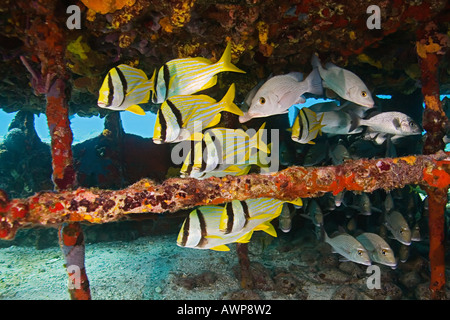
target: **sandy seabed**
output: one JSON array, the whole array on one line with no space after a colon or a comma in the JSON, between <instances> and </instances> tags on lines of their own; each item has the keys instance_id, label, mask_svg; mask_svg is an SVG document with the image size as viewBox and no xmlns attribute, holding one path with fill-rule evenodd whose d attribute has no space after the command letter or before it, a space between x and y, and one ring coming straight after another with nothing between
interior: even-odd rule
<instances>
[{"instance_id":1,"label":"sandy seabed","mask_svg":"<svg viewBox=\"0 0 450 320\"><path fill-rule=\"evenodd\" d=\"M240 285L238 259L234 244L230 245L230 252L221 252L181 248L176 245L176 235L150 236L127 242L103 242L86 245L86 265L91 291L92 299L101 300L115 299L124 300L184 300L255 299L288 300L371 299L421 299L419 287L423 292L429 284L417 271L401 271L381 266L381 276L382 288L377 290L367 288L367 267L350 262L340 262L337 255L330 252L328 245L316 241L312 235L294 241L283 233L276 239L267 238L261 231L254 235L249 245L249 256L255 281L255 288L251 290L243 290ZM70 298L67 289L67 276L63 266L64 262L60 248L54 247L40 250L30 247L11 247L0 249L0 299L9 300L66 300ZM411 272L415 273L407 277Z\"/></svg>"}]
</instances>

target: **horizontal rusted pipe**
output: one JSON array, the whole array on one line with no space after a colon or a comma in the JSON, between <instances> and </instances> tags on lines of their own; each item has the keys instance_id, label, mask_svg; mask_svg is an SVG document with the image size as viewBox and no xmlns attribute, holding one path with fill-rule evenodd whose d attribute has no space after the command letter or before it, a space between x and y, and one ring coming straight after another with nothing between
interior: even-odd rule
<instances>
[{"instance_id":1,"label":"horizontal rusted pipe","mask_svg":"<svg viewBox=\"0 0 450 320\"><path fill-rule=\"evenodd\" d=\"M155 213L172 212L197 206L225 203L234 200L244 200L253 198L268 197L284 200L291 200L301 197L318 197L329 191L336 194L344 190L370 192L379 189L390 190L412 184L421 184L425 186L444 188L450 186L450 155L442 151L437 154L378 159L363 159L348 161L340 165L323 167L291 167L279 172L268 174L252 174L241 176L212 177L202 180L191 178L170 178L158 186L150 180L144 179L124 189L115 191L92 188L88 189L80 188L73 191L41 192L25 199L14 199L9 201L4 193L0 198L0 239L13 239L18 228L38 226L58 226L66 222L79 222L102 223L116 221L131 213Z\"/></svg>"}]
</instances>

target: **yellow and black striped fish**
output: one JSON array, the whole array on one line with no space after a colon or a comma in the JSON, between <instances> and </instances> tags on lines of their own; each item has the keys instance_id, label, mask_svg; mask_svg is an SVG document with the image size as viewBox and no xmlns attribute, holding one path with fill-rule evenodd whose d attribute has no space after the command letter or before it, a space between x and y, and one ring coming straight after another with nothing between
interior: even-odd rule
<instances>
[{"instance_id":1,"label":"yellow and black striped fish","mask_svg":"<svg viewBox=\"0 0 450 320\"><path fill-rule=\"evenodd\" d=\"M222 56L218 62L213 63L208 59L202 57L173 59L163 65L158 72L156 86L156 96L153 96L153 103L157 104L162 103L167 99L174 96L183 95L188 95L210 88L216 84L217 80L217 74L221 72L228 71L232 72L245 73L245 71L241 70L231 63L231 43L228 43L226 48Z\"/></svg>"},{"instance_id":2,"label":"yellow and black striped fish","mask_svg":"<svg viewBox=\"0 0 450 320\"><path fill-rule=\"evenodd\" d=\"M316 144L312 140L316 138L319 133L321 134L321 128L325 126L321 124L323 117L323 112L321 118L317 120L317 116L315 112L307 108L301 108L299 112L295 119L293 124L292 129L291 137L293 141L304 144Z\"/></svg>"},{"instance_id":3,"label":"yellow and black striped fish","mask_svg":"<svg viewBox=\"0 0 450 320\"><path fill-rule=\"evenodd\" d=\"M259 130L251 136L246 132L241 129L217 128L208 129L203 135L202 141L192 141L191 147L181 169L181 177L194 177L200 179L205 178L207 173L212 172L226 172L233 175L239 175L247 173L249 169L248 166L253 164L258 165L260 164L259 160L264 157L269 153L269 148L263 140L264 136L263 132L265 124L263 124Z\"/></svg>"},{"instance_id":4,"label":"yellow and black striped fish","mask_svg":"<svg viewBox=\"0 0 450 320\"><path fill-rule=\"evenodd\" d=\"M184 140L192 140L195 132L201 133L202 130L215 126L220 122L222 110L242 116L242 112L233 102L235 95L235 85L232 84L222 100L218 102L209 96L203 95L186 95L175 96L164 101L157 113L157 117L154 129L153 140L156 143L178 142ZM202 139L200 134L199 139Z\"/></svg>"},{"instance_id":5,"label":"yellow and black striped fish","mask_svg":"<svg viewBox=\"0 0 450 320\"><path fill-rule=\"evenodd\" d=\"M100 89L99 92L98 106L102 108L119 111L126 110L141 115L145 115L144 110L137 104L147 103L155 91L155 86L154 82L155 78L155 71L150 81L142 70L123 64L111 69L106 76Z\"/></svg>"},{"instance_id":6,"label":"yellow and black striped fish","mask_svg":"<svg viewBox=\"0 0 450 320\"><path fill-rule=\"evenodd\" d=\"M228 251L229 249L226 245L232 243L245 243L249 242L254 231L261 230L275 237L277 236L276 232L270 221L279 216L281 212L284 202L279 200L268 198L262 198L258 199L251 199L244 201L233 201L233 204L228 203L225 207L219 206L206 206L200 207L192 211L183 224L177 239L177 244L182 247L187 247L199 249L210 249L220 251Z\"/></svg>"}]
</instances>

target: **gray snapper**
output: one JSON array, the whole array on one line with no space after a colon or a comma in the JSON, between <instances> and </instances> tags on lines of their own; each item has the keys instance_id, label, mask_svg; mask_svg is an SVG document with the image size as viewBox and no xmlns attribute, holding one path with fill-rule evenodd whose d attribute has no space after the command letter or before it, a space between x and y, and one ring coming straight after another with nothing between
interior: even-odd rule
<instances>
[{"instance_id":1,"label":"gray snapper","mask_svg":"<svg viewBox=\"0 0 450 320\"><path fill-rule=\"evenodd\" d=\"M405 245L411 245L411 231L405 219L401 213L395 210L393 210L385 214L385 224L387 228L393 235L396 240Z\"/></svg>"},{"instance_id":2,"label":"gray snapper","mask_svg":"<svg viewBox=\"0 0 450 320\"><path fill-rule=\"evenodd\" d=\"M392 249L384 239L378 235L374 233L370 233L366 232L359 235L355 238L367 249L370 259L374 262L378 263L392 267L397 267L397 262Z\"/></svg>"},{"instance_id":3,"label":"gray snapper","mask_svg":"<svg viewBox=\"0 0 450 320\"><path fill-rule=\"evenodd\" d=\"M327 233L323 230L325 242L329 244L333 248L334 252L338 253L347 259L356 263L367 265L371 265L371 260L367 251L363 245L351 235L346 233L342 233L332 238L328 237Z\"/></svg>"},{"instance_id":4,"label":"gray snapper","mask_svg":"<svg viewBox=\"0 0 450 320\"><path fill-rule=\"evenodd\" d=\"M369 108L374 108L374 102L369 90L362 80L357 75L350 71L337 66L331 63L327 63L325 67L322 67L321 63L317 54L313 54L311 63L312 63L313 68L318 68L320 75L323 80L323 86L332 90L337 94L344 99Z\"/></svg>"},{"instance_id":5,"label":"gray snapper","mask_svg":"<svg viewBox=\"0 0 450 320\"><path fill-rule=\"evenodd\" d=\"M239 117L239 121L242 123L246 122L253 118L264 117L279 114L287 113L289 109L292 105L305 102L304 93L310 93L318 95L322 94L323 90L319 73L317 69L313 70L304 81L301 81L302 75L297 72L292 72L288 74L275 76L266 81L255 94L249 109L247 113Z\"/></svg>"}]
</instances>

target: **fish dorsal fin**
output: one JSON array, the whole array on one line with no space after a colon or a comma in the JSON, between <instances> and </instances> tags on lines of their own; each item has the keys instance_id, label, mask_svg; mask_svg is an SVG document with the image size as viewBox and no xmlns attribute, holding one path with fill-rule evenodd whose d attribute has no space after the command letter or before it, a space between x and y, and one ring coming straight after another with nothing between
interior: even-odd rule
<instances>
[{"instance_id":1,"label":"fish dorsal fin","mask_svg":"<svg viewBox=\"0 0 450 320\"><path fill-rule=\"evenodd\" d=\"M147 75L141 70L130 66L125 64L122 64L116 67L122 72L125 77L127 84L128 90L132 90L143 82L147 82L148 80Z\"/></svg>"},{"instance_id":2,"label":"fish dorsal fin","mask_svg":"<svg viewBox=\"0 0 450 320\"><path fill-rule=\"evenodd\" d=\"M299 82L303 80L304 76L303 73L299 72L291 72L287 74L286 75L291 77L297 81Z\"/></svg>"},{"instance_id":3,"label":"fish dorsal fin","mask_svg":"<svg viewBox=\"0 0 450 320\"><path fill-rule=\"evenodd\" d=\"M133 105L129 107L126 110L139 115L145 115L145 111L139 106L137 105Z\"/></svg>"},{"instance_id":4,"label":"fish dorsal fin","mask_svg":"<svg viewBox=\"0 0 450 320\"><path fill-rule=\"evenodd\" d=\"M217 246L210 248L211 250L218 251L230 251L230 249L225 245L221 245Z\"/></svg>"}]
</instances>

